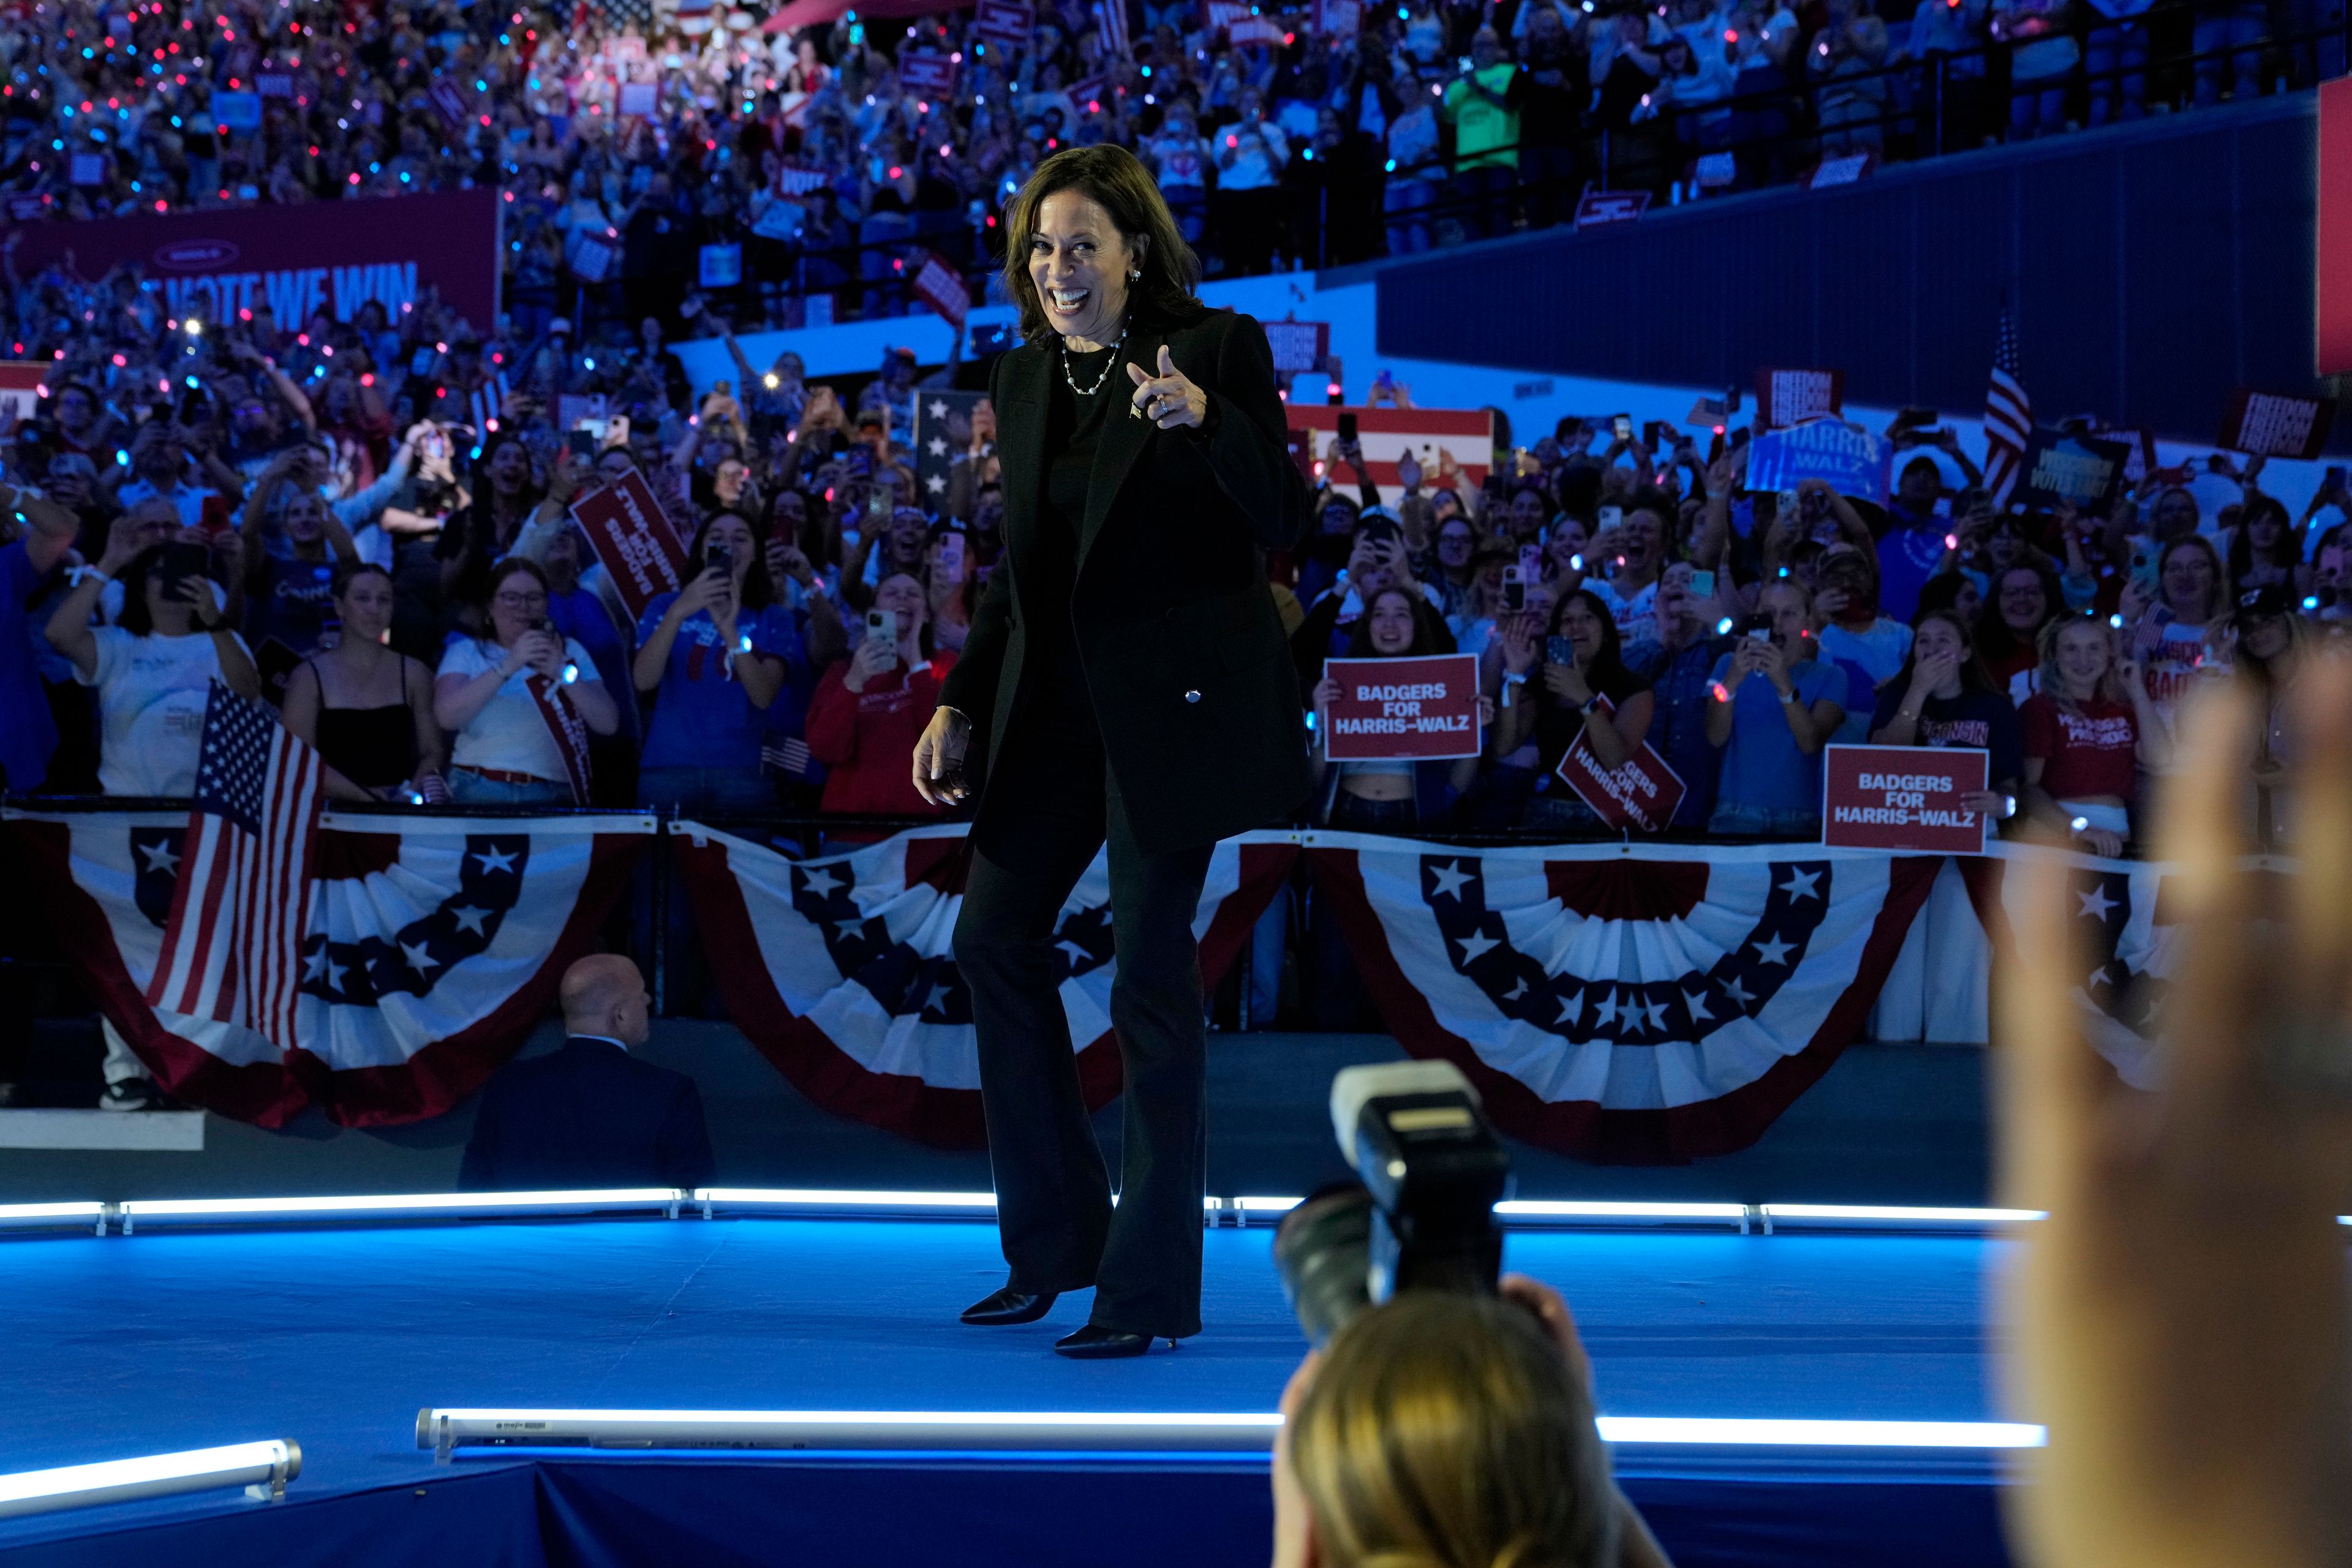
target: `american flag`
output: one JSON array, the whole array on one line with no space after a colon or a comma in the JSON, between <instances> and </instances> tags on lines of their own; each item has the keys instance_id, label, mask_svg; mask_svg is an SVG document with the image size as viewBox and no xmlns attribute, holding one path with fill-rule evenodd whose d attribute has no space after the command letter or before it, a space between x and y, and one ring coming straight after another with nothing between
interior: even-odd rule
<instances>
[{"instance_id":1,"label":"american flag","mask_svg":"<svg viewBox=\"0 0 2352 1568\"><path fill-rule=\"evenodd\" d=\"M917 389L914 433L914 470L917 487L916 504L937 518L947 509L949 485L956 460L968 455L972 408L987 395L983 391Z\"/></svg>"},{"instance_id":2,"label":"american flag","mask_svg":"<svg viewBox=\"0 0 2352 1568\"><path fill-rule=\"evenodd\" d=\"M2019 377L2019 362L2013 313L2005 302L2000 311L1996 350L1991 370L1983 429L1988 449L1984 470L1984 485L1997 503L2005 502L2018 477L2024 450L2034 428L2031 400Z\"/></svg>"},{"instance_id":3,"label":"american flag","mask_svg":"<svg viewBox=\"0 0 2352 1568\"><path fill-rule=\"evenodd\" d=\"M1100 30L1100 38L1106 59L1123 61L1131 59L1133 55L1125 0L1094 0L1092 8Z\"/></svg>"},{"instance_id":4,"label":"american flag","mask_svg":"<svg viewBox=\"0 0 2352 1568\"><path fill-rule=\"evenodd\" d=\"M312 849L318 835L323 766L316 752L282 727L272 711L238 696L217 679L212 682L201 737L196 789L183 849L184 862L146 1000L157 1008L250 1028L286 1051L294 1047L301 946L310 909Z\"/></svg>"}]
</instances>

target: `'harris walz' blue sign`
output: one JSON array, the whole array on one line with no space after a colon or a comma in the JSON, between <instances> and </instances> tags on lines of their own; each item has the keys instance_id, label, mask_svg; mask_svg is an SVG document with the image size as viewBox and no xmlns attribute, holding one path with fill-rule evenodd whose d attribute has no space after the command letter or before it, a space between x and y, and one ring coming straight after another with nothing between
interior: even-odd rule
<instances>
[{"instance_id":1,"label":"'harris walz' blue sign","mask_svg":"<svg viewBox=\"0 0 2352 1568\"><path fill-rule=\"evenodd\" d=\"M1761 432L1753 438L1745 484L1749 491L1791 489L1804 479L1822 479L1841 495L1885 503L1889 491L1891 445L1883 437L1839 419L1821 417L1786 429Z\"/></svg>"}]
</instances>

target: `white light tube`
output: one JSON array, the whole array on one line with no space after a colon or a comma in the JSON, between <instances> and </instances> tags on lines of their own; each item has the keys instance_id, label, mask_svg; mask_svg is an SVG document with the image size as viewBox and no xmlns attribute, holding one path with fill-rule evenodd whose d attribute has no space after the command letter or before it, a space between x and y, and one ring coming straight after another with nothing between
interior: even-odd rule
<instances>
[{"instance_id":1,"label":"white light tube","mask_svg":"<svg viewBox=\"0 0 2352 1568\"><path fill-rule=\"evenodd\" d=\"M261 1499L282 1498L286 1483L300 1473L299 1446L288 1441L268 1440L80 1465L0 1475L0 1518L10 1517L236 1486Z\"/></svg>"}]
</instances>

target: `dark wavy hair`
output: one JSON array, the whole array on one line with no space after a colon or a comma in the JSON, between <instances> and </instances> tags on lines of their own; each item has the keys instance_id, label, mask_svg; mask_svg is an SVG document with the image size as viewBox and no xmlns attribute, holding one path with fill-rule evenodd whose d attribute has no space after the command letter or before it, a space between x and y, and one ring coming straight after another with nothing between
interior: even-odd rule
<instances>
[{"instance_id":1,"label":"dark wavy hair","mask_svg":"<svg viewBox=\"0 0 2352 1568\"><path fill-rule=\"evenodd\" d=\"M1003 279L1008 294L1019 309L1022 335L1034 342L1049 331L1028 266L1043 201L1058 191L1075 190L1101 205L1130 247L1144 241L1140 279L1131 286L1132 303L1182 321L1205 310L1192 293L1202 271L1198 258L1183 238L1148 168L1125 148L1108 143L1061 150L1041 163L1017 195L1008 216Z\"/></svg>"},{"instance_id":2,"label":"dark wavy hair","mask_svg":"<svg viewBox=\"0 0 2352 1568\"><path fill-rule=\"evenodd\" d=\"M2006 660L2021 652L2037 650L2041 630L2053 620L2064 618L2068 610L2060 579L2036 559L2023 558L1992 574L1989 589L1983 594L1972 637L1977 656L1990 665ZM2030 632L2021 635L2009 626L2001 615L1999 602L2002 584L2011 575L2021 571L2035 576L2044 598L2043 616Z\"/></svg>"}]
</instances>

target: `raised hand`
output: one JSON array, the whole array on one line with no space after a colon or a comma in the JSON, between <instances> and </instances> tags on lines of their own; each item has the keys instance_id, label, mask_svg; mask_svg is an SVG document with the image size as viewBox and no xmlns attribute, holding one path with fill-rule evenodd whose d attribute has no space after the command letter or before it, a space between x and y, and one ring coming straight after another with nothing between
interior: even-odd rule
<instances>
[{"instance_id":1,"label":"raised hand","mask_svg":"<svg viewBox=\"0 0 2352 1568\"><path fill-rule=\"evenodd\" d=\"M1170 349L1164 343L1160 347L1156 376L1130 361L1127 369L1137 388L1131 398L1131 408L1138 416L1149 418L1162 429L1202 426L1207 415L1207 393L1176 369Z\"/></svg>"}]
</instances>

